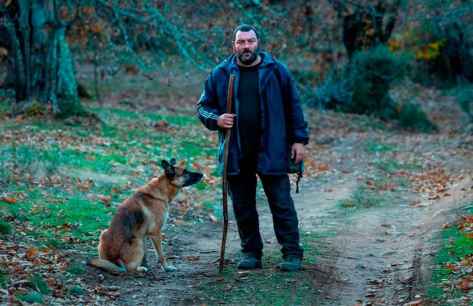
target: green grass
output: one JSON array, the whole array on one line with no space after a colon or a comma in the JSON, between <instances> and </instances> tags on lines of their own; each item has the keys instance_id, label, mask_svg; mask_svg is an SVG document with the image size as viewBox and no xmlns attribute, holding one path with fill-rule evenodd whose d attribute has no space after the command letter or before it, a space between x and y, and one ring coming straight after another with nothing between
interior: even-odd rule
<instances>
[{"instance_id":1,"label":"green grass","mask_svg":"<svg viewBox=\"0 0 473 306\"><path fill-rule=\"evenodd\" d=\"M107 227L116 205L132 193L134 188L141 185L161 172L159 161L164 158L186 159L190 167L195 160L201 163L201 158L214 160L216 149L209 141L203 127L193 115L162 114L107 107L92 107L91 109L104 121L95 125L68 124L61 121L31 118L23 122L10 120L0 123L0 133L19 133L22 137L16 137L9 141L0 142L0 183L3 191L18 200L15 204L0 202L0 209L8 215L25 224L28 230L26 234L34 238L38 244L58 248L68 247L70 241L79 242L86 242L97 239L100 230ZM152 124L159 120L166 120L172 129L169 133L156 130ZM0 235L8 234L12 230L9 224L0 220ZM107 207L97 199L97 195L111 196L111 207ZM193 187L201 193L211 191L208 185L202 182ZM60 177L63 181L58 185L54 183L53 177ZM87 181L91 182L87 188L80 187ZM40 137L31 140L25 137Z\"/></svg>"},{"instance_id":2,"label":"green grass","mask_svg":"<svg viewBox=\"0 0 473 306\"><path fill-rule=\"evenodd\" d=\"M84 266L81 262L77 261L72 261L69 265L66 271L71 274L76 275L81 275L87 272Z\"/></svg>"},{"instance_id":3,"label":"green grass","mask_svg":"<svg viewBox=\"0 0 473 306\"><path fill-rule=\"evenodd\" d=\"M0 288L6 288L9 281L9 276L8 274L3 267L0 267Z\"/></svg>"},{"instance_id":4,"label":"green grass","mask_svg":"<svg viewBox=\"0 0 473 306\"><path fill-rule=\"evenodd\" d=\"M42 294L46 295L50 294L51 290L48 286L46 282L41 275L37 274L33 274L30 278L29 281L32 287L37 291Z\"/></svg>"},{"instance_id":5,"label":"green grass","mask_svg":"<svg viewBox=\"0 0 473 306\"><path fill-rule=\"evenodd\" d=\"M12 227L8 222L1 219L0 220L0 238L3 235L7 235L11 233L12 231Z\"/></svg>"},{"instance_id":6,"label":"green grass","mask_svg":"<svg viewBox=\"0 0 473 306\"><path fill-rule=\"evenodd\" d=\"M69 238L72 238L79 242L83 242L96 240L101 229L106 228L114 209L105 207L100 201L91 201L79 193L71 196L56 190L56 192L50 188L48 192L43 189L40 188L36 189L30 189L28 196L24 201L19 201L15 205L2 204L6 209L8 214L20 221L28 223L30 230L26 233L34 238L39 245L44 245L57 248L65 247Z\"/></svg>"},{"instance_id":7,"label":"green grass","mask_svg":"<svg viewBox=\"0 0 473 306\"><path fill-rule=\"evenodd\" d=\"M236 269L235 264L226 267L222 276L223 278L214 279L208 282L204 282L197 290L207 305L216 305L223 302L232 305L315 305L318 295L318 289L314 282L314 272L309 269L297 272L293 272L287 273L278 271L274 268L281 260L281 254L278 246L267 246L263 259L263 265L264 269L254 272L240 274ZM304 250L304 266L312 266L317 262L316 258L319 254L320 239L319 235L305 233L301 235L301 240Z\"/></svg>"},{"instance_id":8,"label":"green grass","mask_svg":"<svg viewBox=\"0 0 473 306\"><path fill-rule=\"evenodd\" d=\"M44 302L43 295L40 293L36 291L30 291L29 293L16 295L17 299L24 302L33 304L35 303L40 304L44 304Z\"/></svg>"},{"instance_id":9,"label":"green grass","mask_svg":"<svg viewBox=\"0 0 473 306\"><path fill-rule=\"evenodd\" d=\"M457 265L465 256L471 256L473 253L473 239L465 235L465 233L461 232L457 226L452 226L443 230L441 234L441 244L440 248L436 254L434 262L435 264L434 268L432 272L431 282L427 289L427 295L430 300L435 301L444 305L455 305L446 301L463 297L466 293L456 287L455 284L462 276L466 276L465 272L455 272L447 268L447 264ZM470 215L473 214L473 204L472 202L466 210L466 213Z\"/></svg>"},{"instance_id":10,"label":"green grass","mask_svg":"<svg viewBox=\"0 0 473 306\"><path fill-rule=\"evenodd\" d=\"M385 204L387 200L386 194L384 192L383 194L374 190L372 190L362 185L358 186L349 198L341 200L336 204L341 207L347 209L351 209L355 210L365 208L369 208L381 206Z\"/></svg>"},{"instance_id":11,"label":"green grass","mask_svg":"<svg viewBox=\"0 0 473 306\"><path fill-rule=\"evenodd\" d=\"M70 294L74 296L80 296L84 294L86 292L81 286L77 285L70 288L69 293Z\"/></svg>"},{"instance_id":12,"label":"green grass","mask_svg":"<svg viewBox=\"0 0 473 306\"><path fill-rule=\"evenodd\" d=\"M377 169L381 170L386 173L390 174L394 174L400 171L407 170L418 170L422 167L419 165L412 163L405 163L401 161L397 160L393 158L375 158L372 163Z\"/></svg>"},{"instance_id":13,"label":"green grass","mask_svg":"<svg viewBox=\"0 0 473 306\"><path fill-rule=\"evenodd\" d=\"M371 140L367 140L364 144L364 148L366 152L373 154L385 153L398 151L397 147L394 145L380 142L370 139Z\"/></svg>"}]
</instances>

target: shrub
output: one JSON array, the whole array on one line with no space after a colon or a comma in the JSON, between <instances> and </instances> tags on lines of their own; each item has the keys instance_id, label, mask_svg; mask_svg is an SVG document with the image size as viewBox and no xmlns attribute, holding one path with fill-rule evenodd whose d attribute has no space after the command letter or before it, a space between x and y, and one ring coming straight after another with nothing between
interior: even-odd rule
<instances>
[{"instance_id":1,"label":"shrub","mask_svg":"<svg viewBox=\"0 0 473 306\"><path fill-rule=\"evenodd\" d=\"M333 71L322 85L317 89L315 94L316 98L312 104L330 109L337 109L346 112L362 114L375 114L389 118L391 113L394 111L394 106L389 94L390 87L405 76L409 65L410 57L403 54L399 55L391 52L386 46L381 46L357 53L353 56L352 61L339 71Z\"/></svg>"},{"instance_id":2,"label":"shrub","mask_svg":"<svg viewBox=\"0 0 473 306\"><path fill-rule=\"evenodd\" d=\"M398 118L400 126L404 128L411 129L423 132L430 132L437 131L438 127L430 121L425 112L421 109L419 105L411 103L405 103L400 109L398 114Z\"/></svg>"},{"instance_id":3,"label":"shrub","mask_svg":"<svg viewBox=\"0 0 473 306\"><path fill-rule=\"evenodd\" d=\"M389 95L389 90L394 83L402 79L406 74L409 65L410 57L404 54L399 54L392 53L386 46L378 46L378 47L355 54L352 61L349 65L347 76L352 83L353 93L352 100L348 107L349 112L364 114L376 114L382 117L390 118L394 109L394 105L392 100Z\"/></svg>"},{"instance_id":4,"label":"shrub","mask_svg":"<svg viewBox=\"0 0 473 306\"><path fill-rule=\"evenodd\" d=\"M345 112L361 114L372 114L383 119L398 119L401 127L429 132L437 129L418 105L410 103L399 104L392 100L389 93L391 87L406 76L413 61L412 57L407 54L392 53L387 47L381 45L375 48L360 52L354 55L353 60L340 70L333 70L321 86L315 92L315 99L310 102L309 106L321 108L333 109Z\"/></svg>"},{"instance_id":5,"label":"shrub","mask_svg":"<svg viewBox=\"0 0 473 306\"><path fill-rule=\"evenodd\" d=\"M469 84L471 85L463 86L459 86L456 91L456 99L459 104L461 108L467 115L471 123L473 123L473 84Z\"/></svg>"},{"instance_id":6,"label":"shrub","mask_svg":"<svg viewBox=\"0 0 473 306\"><path fill-rule=\"evenodd\" d=\"M328 76L321 85L315 91L315 98L309 101L309 106L316 108L343 110L351 103L352 97L352 88L351 84L348 80L343 77L343 71L335 69L328 74Z\"/></svg>"}]
</instances>

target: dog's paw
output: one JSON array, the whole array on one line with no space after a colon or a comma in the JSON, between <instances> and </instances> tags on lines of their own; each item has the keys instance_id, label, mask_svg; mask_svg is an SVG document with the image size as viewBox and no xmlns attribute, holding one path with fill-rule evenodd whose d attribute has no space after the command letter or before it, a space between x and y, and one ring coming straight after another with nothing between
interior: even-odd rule
<instances>
[{"instance_id":1,"label":"dog's paw","mask_svg":"<svg viewBox=\"0 0 473 306\"><path fill-rule=\"evenodd\" d=\"M163 266L164 271L167 272L172 272L177 271L177 268L175 266L167 264L168 265Z\"/></svg>"},{"instance_id":2,"label":"dog's paw","mask_svg":"<svg viewBox=\"0 0 473 306\"><path fill-rule=\"evenodd\" d=\"M148 272L148 268L147 268L143 266L140 266L136 268L137 272L141 272L145 273Z\"/></svg>"}]
</instances>

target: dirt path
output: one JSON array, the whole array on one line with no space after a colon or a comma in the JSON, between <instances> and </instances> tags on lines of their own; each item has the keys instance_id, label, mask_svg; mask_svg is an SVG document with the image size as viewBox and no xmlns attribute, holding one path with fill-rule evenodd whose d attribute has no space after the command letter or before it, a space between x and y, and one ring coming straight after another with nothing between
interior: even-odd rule
<instances>
[{"instance_id":1,"label":"dirt path","mask_svg":"<svg viewBox=\"0 0 473 306\"><path fill-rule=\"evenodd\" d=\"M423 284L429 279L430 263L435 246L433 239L444 223L452 221L457 215L458 209L473 201L472 160L473 139L446 131L437 135L417 135L352 129L360 122L354 122L352 126L346 127L332 135L325 131L309 149L319 163L326 163L330 170L318 176L303 181L301 194L294 195L303 237L316 234L318 253L313 264L304 267L318 293L313 296L311 305L400 305L423 298ZM167 251L178 270L174 273L164 273L156 268L157 260L149 245L148 260L153 269L146 275L121 278L90 271L90 281L101 279L104 286L121 292L114 304L123 305L192 305L225 303L224 299L213 301L206 300L199 288L208 281L225 282L224 278L217 274L217 262L221 236L221 225L207 221L184 225L171 224L167 232ZM279 250L273 231L271 216L264 195L260 192L258 197L261 232L265 243L265 250ZM239 248L236 226L231 215L227 250L228 266L234 267ZM338 123L327 120L319 124L321 131L335 130L345 118L338 118ZM265 267L261 273L277 273L273 267ZM442 194L432 196L432 190Z\"/></svg>"},{"instance_id":2,"label":"dirt path","mask_svg":"<svg viewBox=\"0 0 473 306\"><path fill-rule=\"evenodd\" d=\"M376 305L400 305L420 298L418 294L422 292L422 284L428 270L429 256L431 252L431 240L444 223L451 221L455 216L454 211L473 198L471 191L473 184L471 178L466 178L451 188L452 197L417 208L404 204L372 209L350 217L344 216L334 217L324 225L314 224L311 219L323 218L325 209L315 205L311 198L323 199L324 194L314 190L310 196L300 200L301 209L310 217L303 220L302 227L306 230L323 231L336 229L336 235L324 243L330 247L324 249L320 257L320 265L334 272L333 282L325 294L327 302L320 305L353 305L357 302Z\"/></svg>"},{"instance_id":3,"label":"dirt path","mask_svg":"<svg viewBox=\"0 0 473 306\"><path fill-rule=\"evenodd\" d=\"M320 285L320 296L314 297L315 305L354 305L358 302L367 305L397 305L416 300L422 292L422 280L428 276L430 255L432 251L431 239L443 223L450 221L455 216L454 211L473 198L471 191L473 184L470 176L450 187L451 197L416 207L407 204L393 205L369 209L349 216L333 204L349 197L357 184L352 177L346 177L336 182L318 184L306 183L303 187L305 192L295 197L300 218L302 232L333 233L321 241L320 255L317 259L317 268L324 272L313 283ZM195 285L204 279L218 279L215 262L220 241L220 225L209 222L173 229L169 237L168 252L174 254L171 258L179 270L175 273L169 274L153 269L153 272L141 277L129 276L123 279L105 275L104 286L121 286L121 295L115 302L120 305L191 305L206 303L194 292ZM273 232L270 212L261 204L261 229L267 248L277 247ZM235 224L231 221L228 251L228 258L234 258L238 252L239 242L236 232ZM157 259L149 248L149 259L151 266L155 265ZM230 260L229 265L235 264Z\"/></svg>"}]
</instances>

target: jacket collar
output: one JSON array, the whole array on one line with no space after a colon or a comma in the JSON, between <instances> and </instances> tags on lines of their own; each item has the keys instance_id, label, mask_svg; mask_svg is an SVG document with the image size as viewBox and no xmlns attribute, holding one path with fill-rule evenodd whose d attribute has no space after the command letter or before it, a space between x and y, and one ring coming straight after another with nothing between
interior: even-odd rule
<instances>
[{"instance_id":1,"label":"jacket collar","mask_svg":"<svg viewBox=\"0 0 473 306\"><path fill-rule=\"evenodd\" d=\"M266 85L269 79L272 70L276 62L272 55L270 53L262 51L260 54L262 57L262 61L259 67L259 89L261 93ZM229 73L239 75L239 70L236 57L234 54L227 58L224 66Z\"/></svg>"},{"instance_id":2,"label":"jacket collar","mask_svg":"<svg viewBox=\"0 0 473 306\"><path fill-rule=\"evenodd\" d=\"M273 57L270 53L261 50L260 54L262 57L262 62L260 65L260 69L264 70L262 71L267 71L271 66L275 64L275 61ZM226 59L226 63L225 67L227 71L231 73L235 73L239 71L239 70L236 57L233 53L231 56Z\"/></svg>"}]
</instances>

